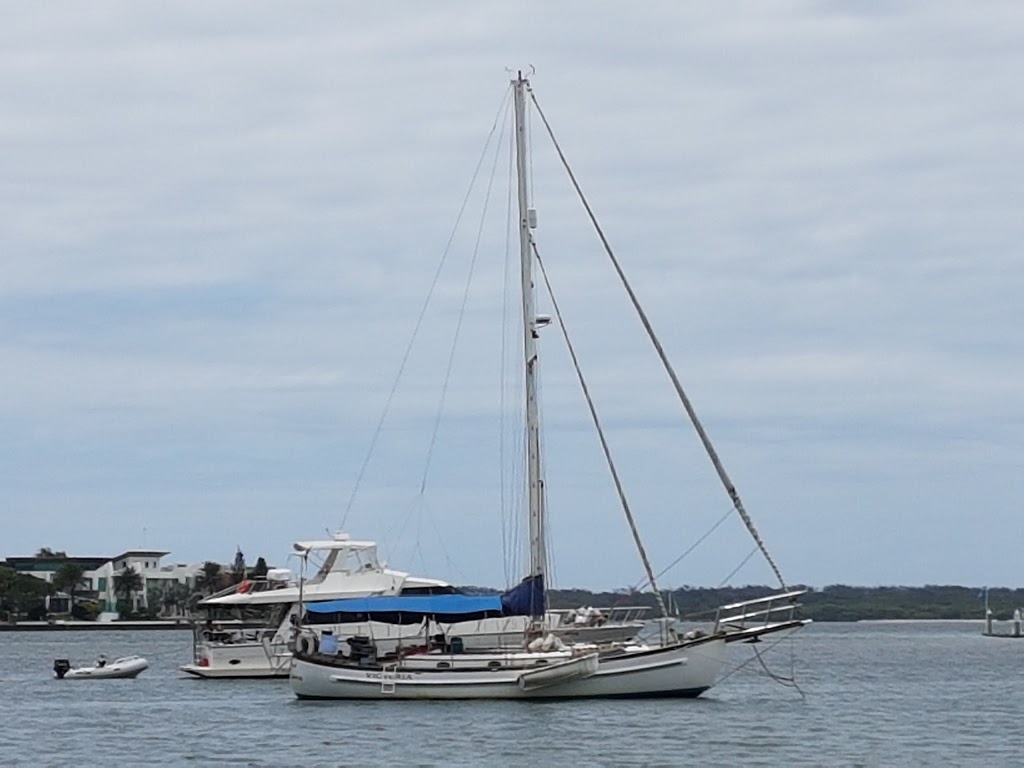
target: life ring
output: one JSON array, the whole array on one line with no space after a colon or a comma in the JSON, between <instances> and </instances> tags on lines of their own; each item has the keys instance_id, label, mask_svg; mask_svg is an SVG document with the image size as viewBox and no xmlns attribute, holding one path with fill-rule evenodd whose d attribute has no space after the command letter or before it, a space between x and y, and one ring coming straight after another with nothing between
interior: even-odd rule
<instances>
[{"instance_id":1,"label":"life ring","mask_svg":"<svg viewBox=\"0 0 1024 768\"><path fill-rule=\"evenodd\" d=\"M237 593L242 594L248 593L252 589L253 583L247 580L244 580L238 584Z\"/></svg>"},{"instance_id":2,"label":"life ring","mask_svg":"<svg viewBox=\"0 0 1024 768\"><path fill-rule=\"evenodd\" d=\"M315 638L308 635L302 635L298 638L297 645L299 655L306 656L312 656L316 651L316 642Z\"/></svg>"}]
</instances>

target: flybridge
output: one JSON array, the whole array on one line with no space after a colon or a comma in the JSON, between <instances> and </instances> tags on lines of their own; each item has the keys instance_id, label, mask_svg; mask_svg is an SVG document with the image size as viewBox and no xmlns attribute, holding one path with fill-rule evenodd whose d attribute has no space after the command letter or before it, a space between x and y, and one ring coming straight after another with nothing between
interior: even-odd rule
<instances>
[{"instance_id":1,"label":"flybridge","mask_svg":"<svg viewBox=\"0 0 1024 768\"><path fill-rule=\"evenodd\" d=\"M303 553L315 550L360 550L375 549L377 545L376 542L368 541L357 541L349 539L347 536L340 536L337 538L329 540L306 541L294 542L293 549L297 552Z\"/></svg>"}]
</instances>

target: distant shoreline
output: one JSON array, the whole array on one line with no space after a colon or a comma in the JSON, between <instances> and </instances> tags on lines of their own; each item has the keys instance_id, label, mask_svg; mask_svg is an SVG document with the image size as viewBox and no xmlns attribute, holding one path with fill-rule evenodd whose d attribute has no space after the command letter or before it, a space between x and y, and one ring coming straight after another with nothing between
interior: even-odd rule
<instances>
[{"instance_id":1,"label":"distant shoreline","mask_svg":"<svg viewBox=\"0 0 1024 768\"><path fill-rule=\"evenodd\" d=\"M189 620L153 620L151 621L123 621L101 622L79 621L27 621L14 624L0 623L0 632L57 632L80 631L192 630L194 624ZM815 623L831 624L838 623L873 624L886 624L899 625L940 623L945 624L984 625L984 619L954 619L928 618L926 619L862 619L847 621L820 621Z\"/></svg>"},{"instance_id":2,"label":"distant shoreline","mask_svg":"<svg viewBox=\"0 0 1024 768\"><path fill-rule=\"evenodd\" d=\"M958 622L975 625L984 623L986 608L996 622L1010 621L1017 610L1024 608L1024 589L1004 588L983 588L943 585L919 587L860 587L837 584L818 589L793 585L794 590L807 589L797 599L801 617L822 623L836 622L847 623L866 622L883 623ZM764 585L747 585L740 587L703 588L699 587L681 587L665 593L669 608L684 621L713 622L723 606L759 599L777 593L777 589ZM547 593L550 610L573 609L588 605L602 610L646 608L650 619L659 614L662 607L654 593L629 591L597 592L580 589L549 589ZM57 620L0 624L0 632L17 631L49 631L184 630L193 627L190 619L169 619L92 622ZM467 594L496 593L479 587L463 587Z\"/></svg>"},{"instance_id":3,"label":"distant shoreline","mask_svg":"<svg viewBox=\"0 0 1024 768\"><path fill-rule=\"evenodd\" d=\"M892 624L910 624L933 623L968 624L984 624L984 620L980 618L976 619L954 619L932 618L924 618L920 619L859 619L852 623ZM840 622L818 622L821 623L842 623Z\"/></svg>"},{"instance_id":4,"label":"distant shoreline","mask_svg":"<svg viewBox=\"0 0 1024 768\"><path fill-rule=\"evenodd\" d=\"M56 631L104 631L147 630L191 630L193 626L192 620L177 620L119 621L101 622L70 620L59 621L26 621L15 623L0 623L0 632L20 632L35 631L39 632Z\"/></svg>"}]
</instances>

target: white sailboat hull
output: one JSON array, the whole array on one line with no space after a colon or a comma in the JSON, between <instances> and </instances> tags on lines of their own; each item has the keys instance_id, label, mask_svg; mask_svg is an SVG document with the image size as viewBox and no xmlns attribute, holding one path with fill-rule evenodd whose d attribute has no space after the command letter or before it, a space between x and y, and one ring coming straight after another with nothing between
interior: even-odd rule
<instances>
[{"instance_id":1,"label":"white sailboat hull","mask_svg":"<svg viewBox=\"0 0 1024 768\"><path fill-rule=\"evenodd\" d=\"M714 638L688 644L633 652L621 656L601 659L592 674L571 676L561 679L554 675L547 685L523 684L524 675L533 675L538 669L423 670L411 668L365 668L336 666L304 657L293 657L290 679L292 691L301 699L528 699L643 697L696 697L714 685L726 663L726 644L724 638ZM458 655L438 657L441 662L457 663Z\"/></svg>"},{"instance_id":2,"label":"white sailboat hull","mask_svg":"<svg viewBox=\"0 0 1024 768\"><path fill-rule=\"evenodd\" d=\"M196 650L196 660L179 668L183 673L207 679L260 678L284 678L289 676L291 654L287 647L288 630L281 627L267 645L262 642L202 643ZM441 625L446 635L461 637L466 650L474 650L521 646L528 624L527 617L508 617ZM356 635L373 636L382 653L415 644L424 638L421 628L373 622L322 627L331 630L340 638ZM559 616L553 613L548 618L549 630L565 642L606 643L628 641L643 628L642 622L611 623L590 627L557 624Z\"/></svg>"}]
</instances>

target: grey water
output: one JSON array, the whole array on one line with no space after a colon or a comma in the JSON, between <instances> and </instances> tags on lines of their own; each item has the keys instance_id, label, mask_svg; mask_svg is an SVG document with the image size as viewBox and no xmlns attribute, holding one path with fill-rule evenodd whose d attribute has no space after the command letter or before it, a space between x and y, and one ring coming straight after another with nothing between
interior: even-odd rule
<instances>
[{"instance_id":1,"label":"grey water","mask_svg":"<svg viewBox=\"0 0 1024 768\"><path fill-rule=\"evenodd\" d=\"M287 681L209 681L185 678L176 669L191 656L190 633L182 631L0 633L0 766L130 766L549 765L941 766L1024 765L1024 687L1021 682L1024 640L984 638L979 623L813 624L784 642L733 647L731 675L697 700L627 700L547 702L299 702L292 697ZM134 681L57 681L50 672L55 657L88 664L101 652L113 657L138 653L149 660L152 667ZM756 647L771 673L796 680L799 690L769 676L752 651Z\"/></svg>"}]
</instances>

